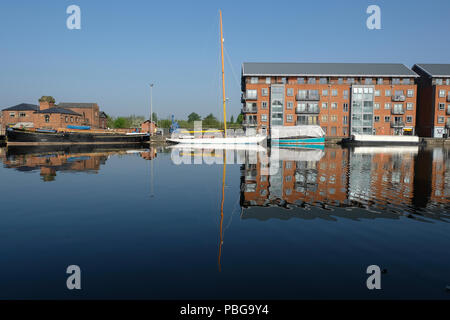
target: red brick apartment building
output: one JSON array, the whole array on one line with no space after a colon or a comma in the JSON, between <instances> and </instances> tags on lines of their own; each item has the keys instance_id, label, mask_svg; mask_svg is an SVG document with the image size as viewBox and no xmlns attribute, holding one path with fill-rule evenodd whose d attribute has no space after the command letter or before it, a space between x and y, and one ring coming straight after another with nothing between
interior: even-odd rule
<instances>
[{"instance_id":1,"label":"red brick apartment building","mask_svg":"<svg viewBox=\"0 0 450 320\"><path fill-rule=\"evenodd\" d=\"M414 80L419 76L403 64L326 63L244 63L242 67L242 98L244 119L243 125L248 128L254 128L269 133L271 126L320 125L328 136L339 136L346 137L352 134L405 135L415 135L417 87Z\"/></svg>"},{"instance_id":2,"label":"red brick apartment building","mask_svg":"<svg viewBox=\"0 0 450 320\"><path fill-rule=\"evenodd\" d=\"M450 64L417 64L413 66L413 70L421 77L417 79L418 87L418 106L417 110L418 124L417 122L419 136L441 138L445 135L450 136Z\"/></svg>"},{"instance_id":3,"label":"red brick apartment building","mask_svg":"<svg viewBox=\"0 0 450 320\"><path fill-rule=\"evenodd\" d=\"M98 105L95 103L60 103L58 106L51 102L45 101L40 101L38 105L28 104L24 103L7 108L2 110L2 121L1 126L3 130L7 126L15 125L20 123L37 128L65 128L69 125L88 125L95 129L100 128L106 128L106 117L101 117Z\"/></svg>"}]
</instances>

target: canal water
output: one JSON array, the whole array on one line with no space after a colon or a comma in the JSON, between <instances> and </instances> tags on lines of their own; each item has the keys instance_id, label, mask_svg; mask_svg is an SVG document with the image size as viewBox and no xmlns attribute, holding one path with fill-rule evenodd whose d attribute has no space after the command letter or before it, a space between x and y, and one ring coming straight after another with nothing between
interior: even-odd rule
<instances>
[{"instance_id":1,"label":"canal water","mask_svg":"<svg viewBox=\"0 0 450 320\"><path fill-rule=\"evenodd\" d=\"M388 148L361 148L289 149L211 150L156 147L149 149L69 149L61 150L16 148L0 149L0 200L0 298L63 299L72 298L227 299L404 299L408 298L449 299L450 293L445 289L450 283L450 149ZM381 290L367 290L367 267L375 264L381 268ZM75 264L81 268L81 290L68 290L66 268Z\"/></svg>"}]
</instances>

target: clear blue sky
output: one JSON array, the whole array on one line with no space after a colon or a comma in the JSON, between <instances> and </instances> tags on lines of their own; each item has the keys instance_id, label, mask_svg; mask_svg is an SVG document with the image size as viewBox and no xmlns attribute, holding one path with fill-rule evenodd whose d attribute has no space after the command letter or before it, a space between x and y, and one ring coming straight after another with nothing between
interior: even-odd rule
<instances>
[{"instance_id":1,"label":"clear blue sky","mask_svg":"<svg viewBox=\"0 0 450 320\"><path fill-rule=\"evenodd\" d=\"M41 95L53 95L57 102L97 102L105 112L114 116L132 114L149 115L149 83L155 81L153 107L160 117L167 117L173 113L178 118L185 118L192 110L204 116L211 112L222 118L220 103L221 94L218 13L220 7L223 12L225 45L231 64L226 60L227 95L230 99L227 113L236 116L240 111L240 75L242 61L302 62L400 62L410 67L415 63L450 63L450 0L419 1L411 0L367 1L363 0L267 1L213 1L162 1L38 0L1 0L0 8L0 108L24 102L34 104ZM366 8L371 4L380 5L382 14L382 30L371 31L366 28ZM82 30L68 30L66 26L66 7L72 4L81 6Z\"/></svg>"}]
</instances>

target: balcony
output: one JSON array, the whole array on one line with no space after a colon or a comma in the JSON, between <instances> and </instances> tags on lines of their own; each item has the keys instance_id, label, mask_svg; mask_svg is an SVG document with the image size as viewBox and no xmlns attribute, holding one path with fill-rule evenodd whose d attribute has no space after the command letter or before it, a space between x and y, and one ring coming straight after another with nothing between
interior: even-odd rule
<instances>
[{"instance_id":1,"label":"balcony","mask_svg":"<svg viewBox=\"0 0 450 320\"><path fill-rule=\"evenodd\" d=\"M450 115L450 108L449 106L446 110L446 115Z\"/></svg>"},{"instance_id":2,"label":"balcony","mask_svg":"<svg viewBox=\"0 0 450 320\"><path fill-rule=\"evenodd\" d=\"M405 113L405 109L404 108L398 109L399 108L395 108L391 109L391 114L396 115L403 115Z\"/></svg>"},{"instance_id":3,"label":"balcony","mask_svg":"<svg viewBox=\"0 0 450 320\"><path fill-rule=\"evenodd\" d=\"M299 101L319 101L320 99L320 95L313 94L301 95L297 94L296 96L296 100Z\"/></svg>"},{"instance_id":4,"label":"balcony","mask_svg":"<svg viewBox=\"0 0 450 320\"><path fill-rule=\"evenodd\" d=\"M258 98L257 94L249 94L243 93L242 95L242 99L240 100L257 100Z\"/></svg>"},{"instance_id":5,"label":"balcony","mask_svg":"<svg viewBox=\"0 0 450 320\"><path fill-rule=\"evenodd\" d=\"M448 95L446 101L449 102L450 102L450 95Z\"/></svg>"},{"instance_id":6,"label":"balcony","mask_svg":"<svg viewBox=\"0 0 450 320\"><path fill-rule=\"evenodd\" d=\"M396 95L392 96L392 101L395 102L404 102L406 100L406 96L404 95Z\"/></svg>"},{"instance_id":7,"label":"balcony","mask_svg":"<svg viewBox=\"0 0 450 320\"><path fill-rule=\"evenodd\" d=\"M315 120L309 121L309 120L307 121L297 120L296 123L297 126L310 125L320 125L320 121L319 120L313 121Z\"/></svg>"},{"instance_id":8,"label":"balcony","mask_svg":"<svg viewBox=\"0 0 450 320\"><path fill-rule=\"evenodd\" d=\"M242 126L252 127L256 127L257 125L257 121L255 120L243 120L242 124L244 125Z\"/></svg>"},{"instance_id":9,"label":"balcony","mask_svg":"<svg viewBox=\"0 0 450 320\"><path fill-rule=\"evenodd\" d=\"M405 125L403 121L392 121L391 124L391 128L403 128Z\"/></svg>"},{"instance_id":10,"label":"balcony","mask_svg":"<svg viewBox=\"0 0 450 320\"><path fill-rule=\"evenodd\" d=\"M297 107L295 111L297 115L298 114L319 114L320 112L319 106L313 107L309 105L308 104L306 108L301 108Z\"/></svg>"},{"instance_id":11,"label":"balcony","mask_svg":"<svg viewBox=\"0 0 450 320\"><path fill-rule=\"evenodd\" d=\"M257 107L248 107L244 106L242 109L242 112L245 113L256 113L258 112Z\"/></svg>"}]
</instances>

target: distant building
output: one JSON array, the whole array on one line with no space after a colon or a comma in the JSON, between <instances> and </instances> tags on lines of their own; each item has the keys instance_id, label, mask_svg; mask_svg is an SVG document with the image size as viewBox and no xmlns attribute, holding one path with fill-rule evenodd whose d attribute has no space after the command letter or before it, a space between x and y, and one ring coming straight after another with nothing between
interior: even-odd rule
<instances>
[{"instance_id":1,"label":"distant building","mask_svg":"<svg viewBox=\"0 0 450 320\"><path fill-rule=\"evenodd\" d=\"M155 134L157 129L157 127L155 123L154 122L150 122L150 120L147 120L141 124L141 132L153 132L153 134Z\"/></svg>"},{"instance_id":2,"label":"distant building","mask_svg":"<svg viewBox=\"0 0 450 320\"><path fill-rule=\"evenodd\" d=\"M242 67L242 98L244 119L242 124L248 128L252 127L270 133L271 126L320 125L328 136L339 136L346 137L352 134L401 135L414 135L416 120L416 89L415 79L419 76L403 64L349 63L244 63Z\"/></svg>"},{"instance_id":3,"label":"distant building","mask_svg":"<svg viewBox=\"0 0 450 320\"><path fill-rule=\"evenodd\" d=\"M418 107L417 112L418 124L417 122L419 136L442 138L444 134L450 135L450 64L415 64L412 69L421 76L418 80Z\"/></svg>"},{"instance_id":4,"label":"distant building","mask_svg":"<svg viewBox=\"0 0 450 320\"><path fill-rule=\"evenodd\" d=\"M21 125L25 127L48 128L65 128L69 125L87 125L93 128L106 128L106 114L99 111L99 106L95 103L60 103L57 105L42 98L38 105L23 103L3 109L0 123L2 131L6 126Z\"/></svg>"},{"instance_id":5,"label":"distant building","mask_svg":"<svg viewBox=\"0 0 450 320\"><path fill-rule=\"evenodd\" d=\"M104 129L108 128L107 127L107 116L105 112L101 111L99 117L99 128Z\"/></svg>"}]
</instances>

